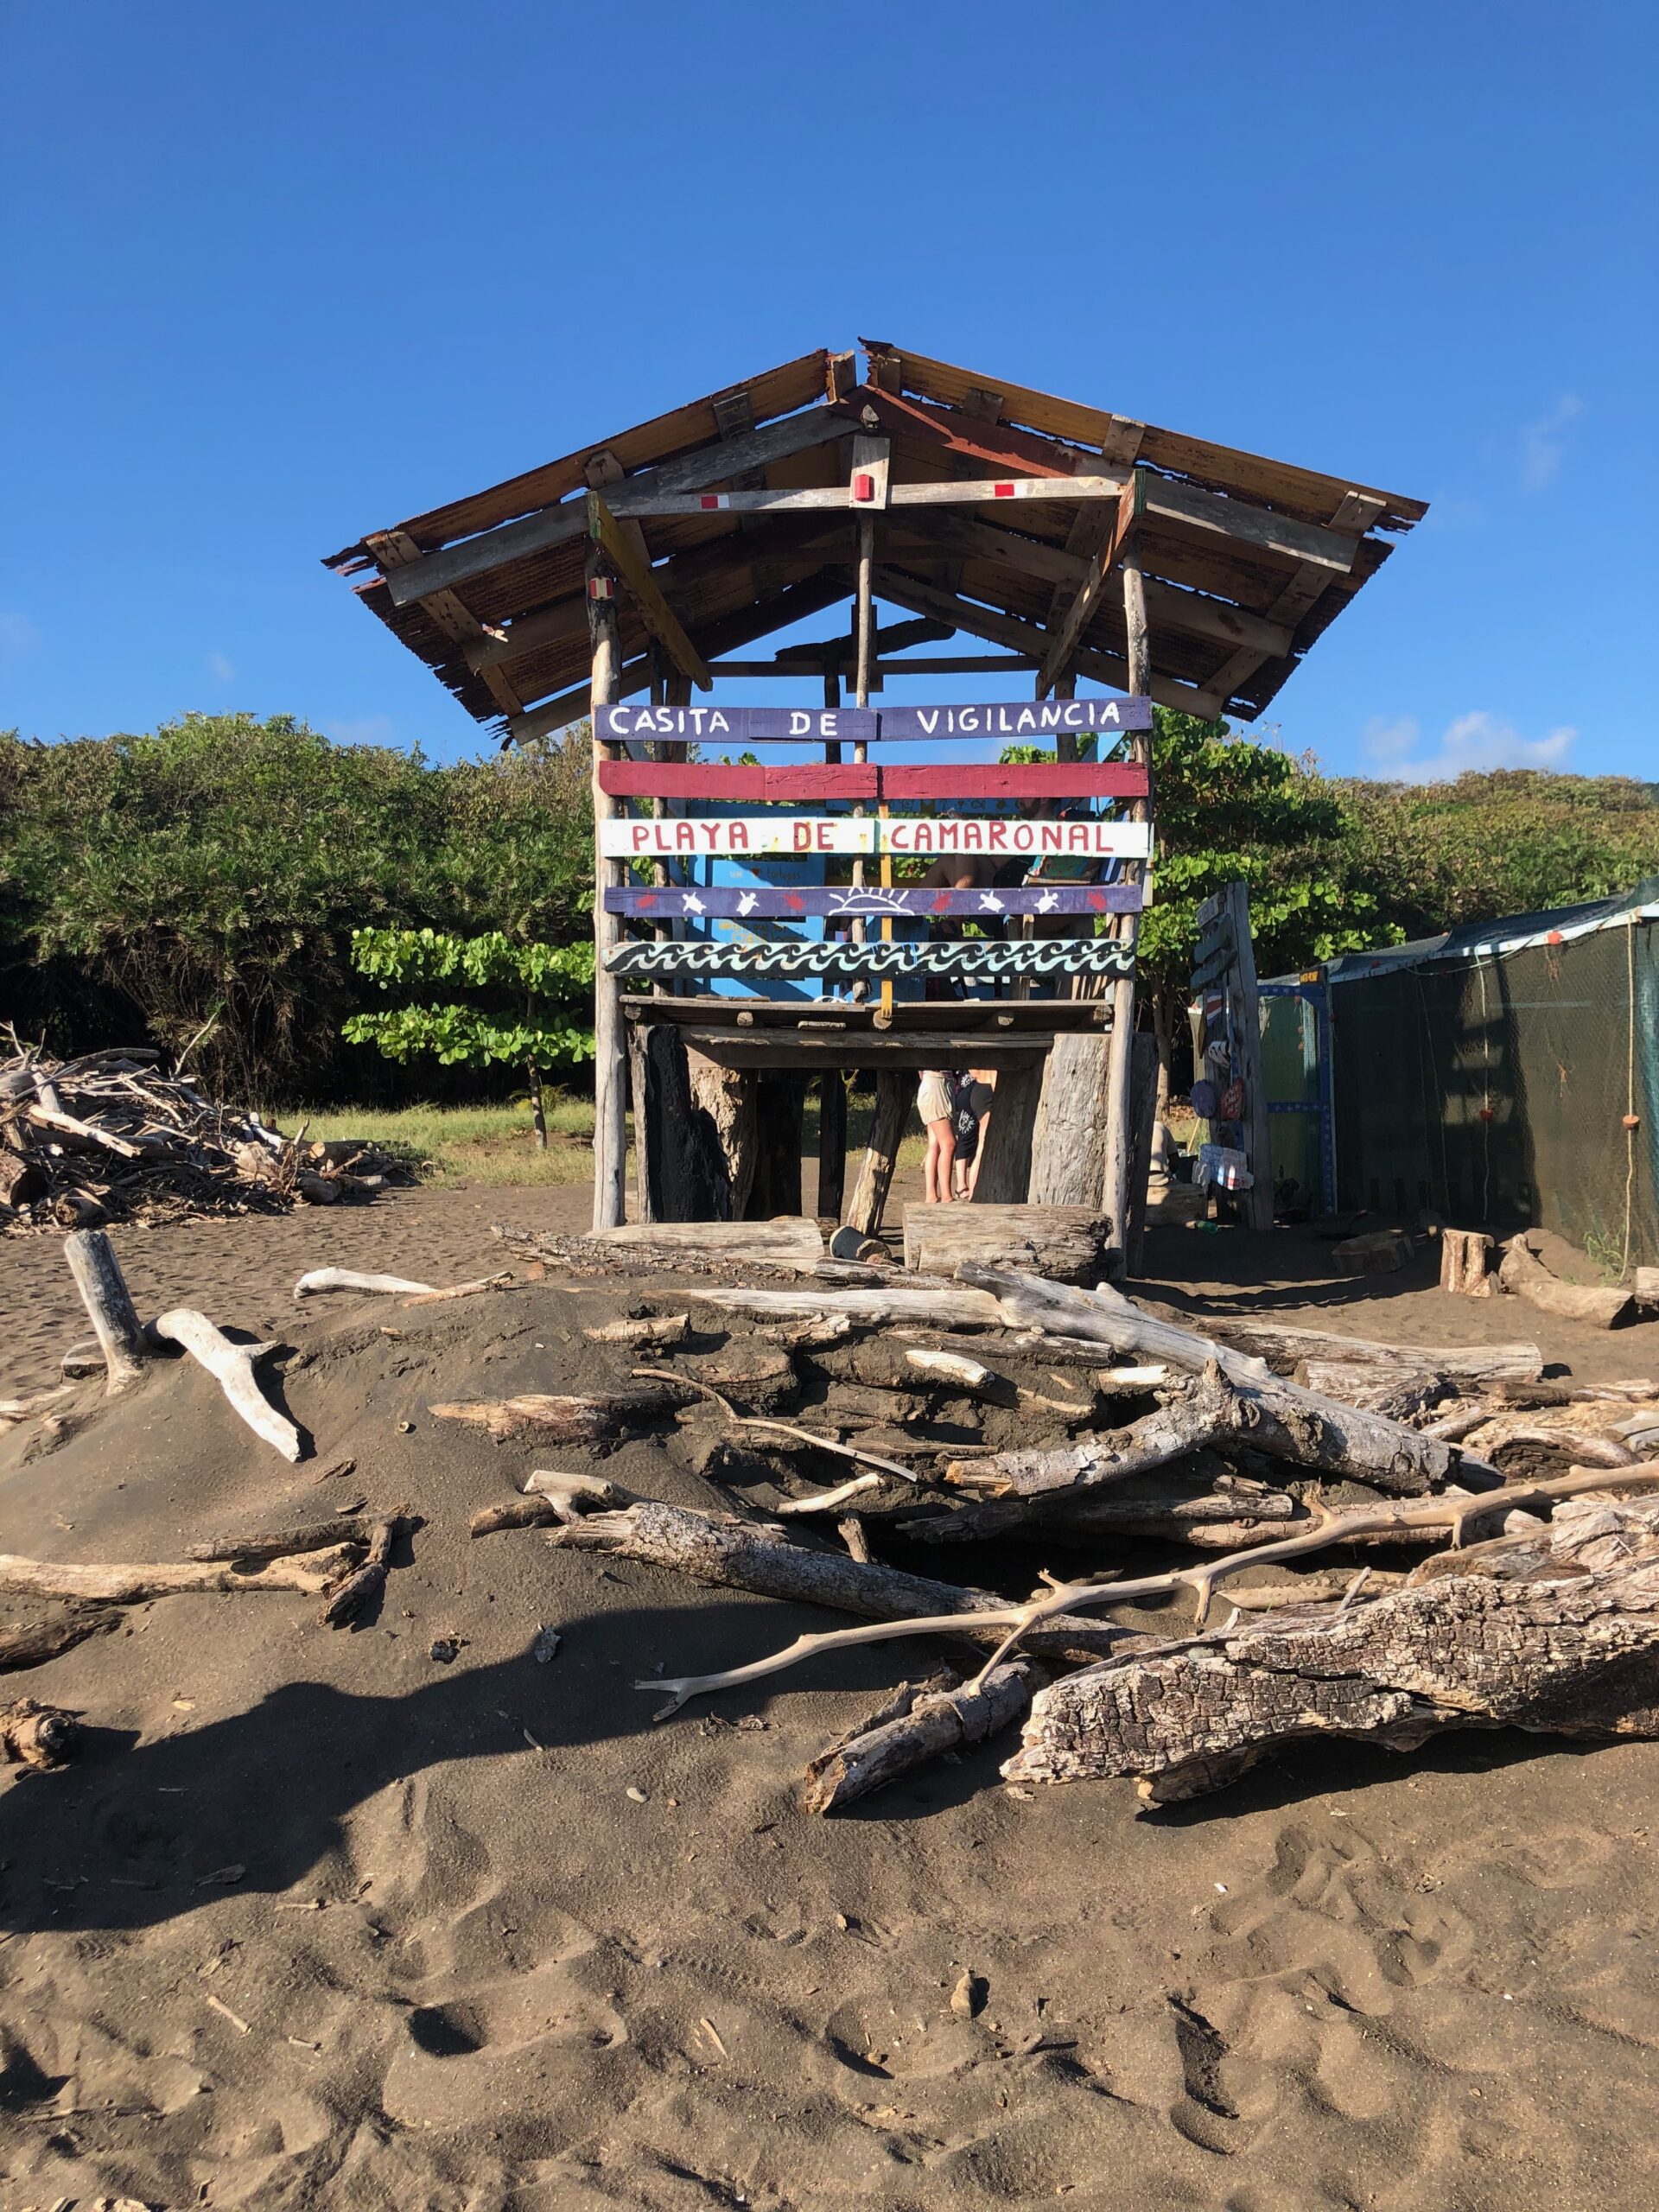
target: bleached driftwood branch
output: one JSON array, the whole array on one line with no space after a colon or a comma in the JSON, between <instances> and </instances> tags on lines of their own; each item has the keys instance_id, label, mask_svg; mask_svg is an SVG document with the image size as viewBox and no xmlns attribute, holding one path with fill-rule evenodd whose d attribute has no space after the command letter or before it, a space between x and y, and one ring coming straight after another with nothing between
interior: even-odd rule
<instances>
[{"instance_id":1,"label":"bleached driftwood branch","mask_svg":"<svg viewBox=\"0 0 1659 2212\"><path fill-rule=\"evenodd\" d=\"M108 1235L100 1230L78 1230L64 1238L65 1258L93 1327L106 1370L106 1395L113 1397L139 1380L147 1351L143 1333Z\"/></svg>"},{"instance_id":2,"label":"bleached driftwood branch","mask_svg":"<svg viewBox=\"0 0 1659 2212\"><path fill-rule=\"evenodd\" d=\"M92 1604L137 1605L172 1594L284 1591L318 1594L357 1560L358 1547L338 1546L314 1554L276 1560L245 1573L232 1563L198 1561L83 1566L42 1561L18 1555L0 1554L0 1589Z\"/></svg>"},{"instance_id":3,"label":"bleached driftwood branch","mask_svg":"<svg viewBox=\"0 0 1659 2212\"><path fill-rule=\"evenodd\" d=\"M935 1633L985 1643L1001 1627L1005 1608L988 1592L922 1578L884 1565L857 1562L843 1553L814 1550L791 1541L781 1529L742 1516L707 1515L650 1500L639 1500L622 1511L585 1516L548 1535L553 1547L611 1553L675 1571L702 1582L870 1617L885 1624L925 1614L936 1622ZM1068 1619L1058 1612L1047 1619L1033 1648L1063 1656L1112 1649L1122 1632L1105 1624ZM639 1683L635 1687L677 1689L676 1684Z\"/></svg>"},{"instance_id":4,"label":"bleached driftwood branch","mask_svg":"<svg viewBox=\"0 0 1659 2212\"><path fill-rule=\"evenodd\" d=\"M181 1347L218 1382L232 1408L256 1433L291 1462L299 1460L303 1452L299 1433L294 1423L271 1406L260 1391L253 1372L256 1363L280 1348L276 1340L236 1344L204 1314L194 1309L174 1308L161 1315L152 1325L155 1336Z\"/></svg>"}]
</instances>

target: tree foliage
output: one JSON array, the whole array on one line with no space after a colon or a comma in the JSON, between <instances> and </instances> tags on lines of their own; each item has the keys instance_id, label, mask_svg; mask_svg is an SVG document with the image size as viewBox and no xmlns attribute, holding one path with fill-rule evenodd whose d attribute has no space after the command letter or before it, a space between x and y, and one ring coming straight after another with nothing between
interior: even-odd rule
<instances>
[{"instance_id":1,"label":"tree foliage","mask_svg":"<svg viewBox=\"0 0 1659 2212\"><path fill-rule=\"evenodd\" d=\"M552 746L442 768L391 748L335 745L293 718L189 715L150 734L41 745L0 734L0 977L10 1012L67 1050L141 1034L172 1052L211 1025L194 1061L207 1079L242 1096L268 1101L362 1085L361 1057L340 1052L340 1028L364 998L349 959L354 930L427 927L467 936L485 930L555 946L588 938L593 891L586 729Z\"/></svg>"},{"instance_id":2,"label":"tree foliage","mask_svg":"<svg viewBox=\"0 0 1659 2212\"><path fill-rule=\"evenodd\" d=\"M389 1058L401 1063L429 1053L447 1065L526 1065L538 1072L592 1058L594 1047L590 1011L595 960L592 942L564 946L513 942L499 931L465 939L427 928L414 930L365 929L353 935L353 959L359 971L386 988L442 982L467 986L486 1003L419 1003L352 1015L342 1027L347 1042L374 1045Z\"/></svg>"},{"instance_id":3,"label":"tree foliage","mask_svg":"<svg viewBox=\"0 0 1659 2212\"><path fill-rule=\"evenodd\" d=\"M1659 871L1659 786L1625 778L1584 778L1531 770L1465 773L1452 782L1418 785L1344 780L1330 786L1346 812L1355 878L1369 886L1382 911L1409 937L1426 936L1463 923L1495 919L1613 894Z\"/></svg>"}]
</instances>

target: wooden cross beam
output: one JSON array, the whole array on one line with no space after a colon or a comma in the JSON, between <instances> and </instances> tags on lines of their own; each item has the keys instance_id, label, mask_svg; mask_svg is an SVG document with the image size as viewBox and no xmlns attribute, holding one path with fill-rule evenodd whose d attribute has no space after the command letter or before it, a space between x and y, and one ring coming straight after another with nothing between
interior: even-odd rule
<instances>
[{"instance_id":1,"label":"wooden cross beam","mask_svg":"<svg viewBox=\"0 0 1659 2212\"><path fill-rule=\"evenodd\" d=\"M712 690L714 681L707 663L695 647L662 594L648 563L642 560L600 492L590 489L588 498L589 537L602 550L618 575L627 585L648 630L658 639L677 667L702 690Z\"/></svg>"},{"instance_id":2,"label":"wooden cross beam","mask_svg":"<svg viewBox=\"0 0 1659 2212\"><path fill-rule=\"evenodd\" d=\"M674 494L652 489L615 492L612 506L616 516L643 519L695 517L708 512L784 514L860 507L849 484L829 486ZM1119 498L1124 480L1119 476L1089 475L1072 477L1013 476L890 485L884 505L889 508L995 505L1005 501L1031 499L1071 503Z\"/></svg>"},{"instance_id":3,"label":"wooden cross beam","mask_svg":"<svg viewBox=\"0 0 1659 2212\"><path fill-rule=\"evenodd\" d=\"M567 500L425 555L386 578L394 606L403 607L530 555L582 537L586 528L586 506L582 500ZM842 404L809 409L627 478L630 486L670 493L687 493L730 480L751 467L761 467L851 435L857 420Z\"/></svg>"}]
</instances>

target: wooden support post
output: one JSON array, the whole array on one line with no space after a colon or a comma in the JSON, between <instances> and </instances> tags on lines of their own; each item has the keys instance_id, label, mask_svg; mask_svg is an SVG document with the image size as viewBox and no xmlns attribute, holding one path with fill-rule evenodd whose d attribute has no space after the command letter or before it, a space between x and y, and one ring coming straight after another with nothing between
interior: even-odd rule
<instances>
[{"instance_id":1,"label":"wooden support post","mask_svg":"<svg viewBox=\"0 0 1659 2212\"><path fill-rule=\"evenodd\" d=\"M1126 1236L1123 1246L1125 1273L1134 1279L1143 1274L1146 1222L1159 1076L1159 1059L1155 1036L1149 1031L1137 1032L1132 1041L1131 1062L1130 1156Z\"/></svg>"},{"instance_id":2,"label":"wooden support post","mask_svg":"<svg viewBox=\"0 0 1659 2212\"><path fill-rule=\"evenodd\" d=\"M878 1234L890 1190L899 1148L916 1087L913 1077L906 1071L883 1071L877 1077L876 1104L866 1152L847 1217L848 1224L868 1236Z\"/></svg>"},{"instance_id":3,"label":"wooden support post","mask_svg":"<svg viewBox=\"0 0 1659 2212\"><path fill-rule=\"evenodd\" d=\"M720 1133L712 1116L696 1107L690 1085L687 1051L679 1026L667 1022L627 1024L635 1138L637 1211L640 1222L689 1222L732 1219L732 1181Z\"/></svg>"},{"instance_id":4,"label":"wooden support post","mask_svg":"<svg viewBox=\"0 0 1659 2212\"><path fill-rule=\"evenodd\" d=\"M1078 758L1078 741L1075 733L1061 732L1056 734L1056 758L1058 762L1076 762ZM1052 686L1053 697L1058 700L1073 700L1076 696L1077 677L1074 671L1058 677ZM1039 690L1038 696L1040 700L1042 695Z\"/></svg>"},{"instance_id":5,"label":"wooden support post","mask_svg":"<svg viewBox=\"0 0 1659 2212\"><path fill-rule=\"evenodd\" d=\"M890 441L868 435L868 431L854 439L850 491L855 505L862 504L858 523L855 644L855 704L861 709L868 707L874 656L874 510L887 505L890 471ZM866 881L863 860L853 859L852 883L861 888ZM866 926L861 918L853 921L852 939L858 944L866 941ZM861 741L854 743L854 761L860 764L868 760L868 746ZM890 1020L891 990L883 992L883 1003ZM855 985L854 998L865 997L865 987ZM856 817L866 813L862 802L853 807ZM866 423L873 428L873 418L867 412Z\"/></svg>"},{"instance_id":6,"label":"wooden support post","mask_svg":"<svg viewBox=\"0 0 1659 2212\"><path fill-rule=\"evenodd\" d=\"M1043 1076L1043 1064L1039 1060L1029 1065L1002 1067L998 1071L992 1108L982 1140L985 1148L975 1186L975 1204L1025 1204L1031 1180L1033 1133Z\"/></svg>"},{"instance_id":7,"label":"wooden support post","mask_svg":"<svg viewBox=\"0 0 1659 2212\"><path fill-rule=\"evenodd\" d=\"M842 1071L834 1067L823 1071L819 1090L817 1217L840 1223L844 1197L847 1120L847 1091Z\"/></svg>"},{"instance_id":8,"label":"wooden support post","mask_svg":"<svg viewBox=\"0 0 1659 2212\"><path fill-rule=\"evenodd\" d=\"M116 1395L139 1380L146 1351L143 1332L108 1235L100 1230L80 1230L66 1236L63 1251L81 1300L92 1321L105 1360L106 1395Z\"/></svg>"},{"instance_id":9,"label":"wooden support post","mask_svg":"<svg viewBox=\"0 0 1659 2212\"><path fill-rule=\"evenodd\" d=\"M837 711L842 704L842 689L839 655L832 647L825 652L823 666L824 705L827 710ZM824 758L827 765L839 765L842 760L842 749L839 741L831 741L825 743Z\"/></svg>"},{"instance_id":10,"label":"wooden support post","mask_svg":"<svg viewBox=\"0 0 1659 2212\"><path fill-rule=\"evenodd\" d=\"M755 1173L745 1214L747 1220L767 1221L779 1216L800 1217L802 1207L802 1131L805 1084L804 1077L766 1071L759 1081L756 1116L757 1139Z\"/></svg>"},{"instance_id":11,"label":"wooden support post","mask_svg":"<svg viewBox=\"0 0 1659 2212\"><path fill-rule=\"evenodd\" d=\"M1229 1023L1237 1049L1232 1073L1243 1080L1245 1094L1243 1128L1244 1147L1254 1179L1250 1191L1241 1194L1241 1212L1247 1225L1255 1230L1271 1230L1274 1221L1271 1127L1262 1071L1259 998L1250 929L1248 886L1241 881L1228 885L1224 894L1236 952L1226 978Z\"/></svg>"},{"instance_id":12,"label":"wooden support post","mask_svg":"<svg viewBox=\"0 0 1659 2212\"><path fill-rule=\"evenodd\" d=\"M619 979L606 969L606 954L622 939L622 918L607 911L604 893L624 880L624 863L606 859L599 848L600 825L620 810L621 804L601 791L600 762L613 756L612 747L596 737L593 742L592 801L595 829L594 978L595 1089L594 1228L602 1230L620 1225L625 1218L625 1185L626 1068ZM594 706L615 702L620 658L613 586L597 553L590 552L588 563L588 611L592 654L591 698Z\"/></svg>"},{"instance_id":13,"label":"wooden support post","mask_svg":"<svg viewBox=\"0 0 1659 2212\"><path fill-rule=\"evenodd\" d=\"M1114 1237L1122 1247L1128 1235L1132 1072L1131 1039L1135 1023L1135 980L1133 973L1114 983L1108 1082L1108 1110L1103 1204L1112 1220ZM1150 695L1151 663L1143 574L1138 546L1132 536L1126 539L1122 555L1130 692L1135 696ZM1136 733L1132 741L1135 758L1151 767L1151 732ZM1120 930L1133 948L1135 941L1138 915L1118 917ZM1137 800L1130 808L1131 819L1149 820L1148 802Z\"/></svg>"}]
</instances>

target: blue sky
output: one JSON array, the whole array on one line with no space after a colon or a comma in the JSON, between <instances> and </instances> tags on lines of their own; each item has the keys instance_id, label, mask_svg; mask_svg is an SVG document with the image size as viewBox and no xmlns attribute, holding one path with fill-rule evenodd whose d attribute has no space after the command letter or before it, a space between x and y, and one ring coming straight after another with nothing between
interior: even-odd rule
<instances>
[{"instance_id":1,"label":"blue sky","mask_svg":"<svg viewBox=\"0 0 1659 2212\"><path fill-rule=\"evenodd\" d=\"M76 0L8 11L0 88L6 449L0 552L0 721L45 737L146 728L187 708L293 711L340 738L420 745L440 759L477 749L477 727L318 563L338 544L816 346L868 334L1157 423L1430 499L1434 510L1281 695L1262 725L1336 771L1423 774L1504 762L1659 776L1648 669L1654 636L1655 82L1659 16L1649 4L903 4L853 17L803 7L408 0L395 9Z\"/></svg>"}]
</instances>

